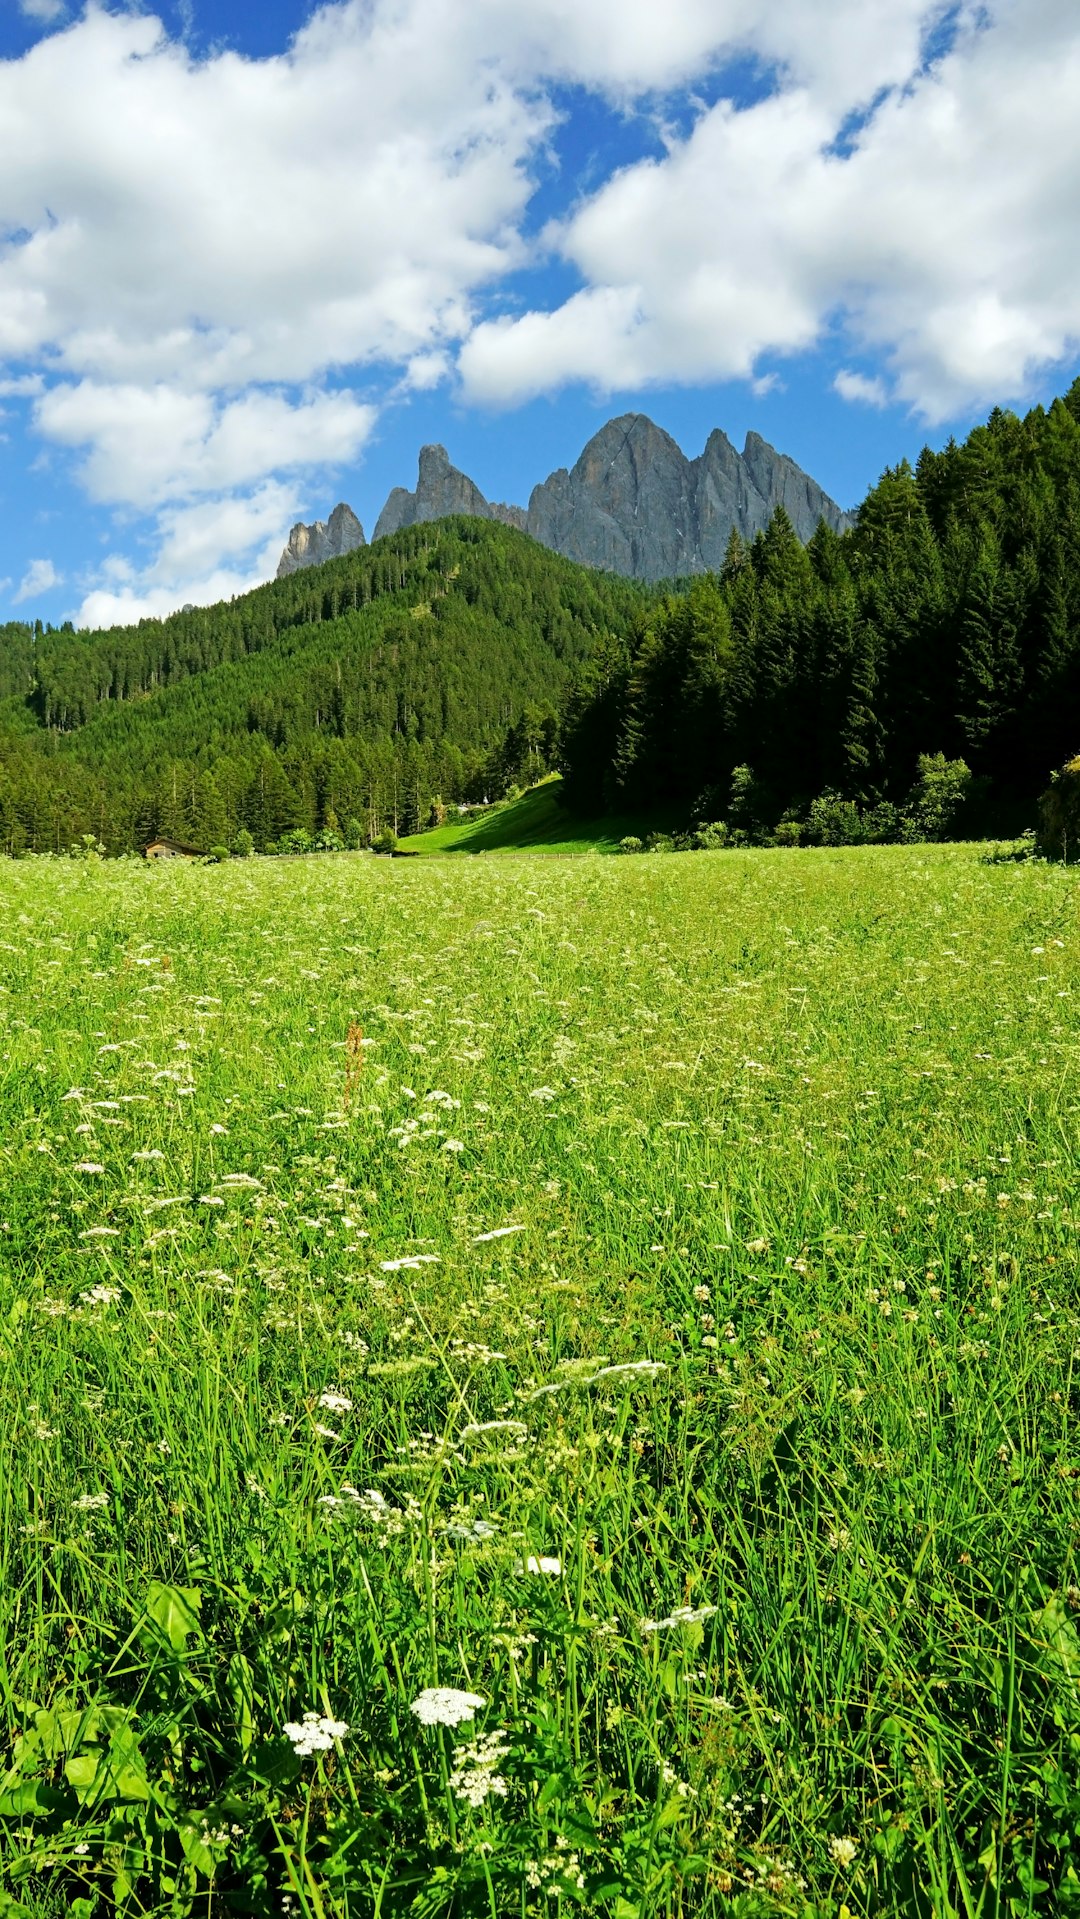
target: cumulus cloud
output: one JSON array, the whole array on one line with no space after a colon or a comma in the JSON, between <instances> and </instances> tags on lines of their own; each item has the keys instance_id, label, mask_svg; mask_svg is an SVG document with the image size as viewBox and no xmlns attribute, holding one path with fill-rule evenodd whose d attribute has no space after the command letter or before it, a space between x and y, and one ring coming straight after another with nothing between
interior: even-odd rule
<instances>
[{"instance_id":1,"label":"cumulus cloud","mask_svg":"<svg viewBox=\"0 0 1080 1919\"><path fill-rule=\"evenodd\" d=\"M855 370L841 369L834 378L833 389L843 398L851 402L864 404L883 409L889 402L889 394L884 380L879 376L868 376Z\"/></svg>"},{"instance_id":2,"label":"cumulus cloud","mask_svg":"<svg viewBox=\"0 0 1080 1919\"><path fill-rule=\"evenodd\" d=\"M1070 239L1080 198L1080 22L1049 0L1002 0L979 19L963 21L952 49L888 93L856 128L848 129L829 88L791 84L743 111L721 100L662 158L626 167L554 230L553 242L586 284L556 310L483 321L464 345L460 360L468 390L477 398L506 404L577 378L605 388L747 376L762 352L794 353L815 343L839 315L858 344L887 357L898 397L931 419L1022 392L1034 373L1074 352L1080 339L1080 257Z\"/></svg>"},{"instance_id":3,"label":"cumulus cloud","mask_svg":"<svg viewBox=\"0 0 1080 1919\"><path fill-rule=\"evenodd\" d=\"M210 396L171 385L110 385L89 380L55 385L36 403L36 423L50 440L76 448L88 447L81 474L91 499L147 507L169 498L247 485L271 471L354 460L369 435L376 417L374 408L357 401L351 392L321 392L294 404L284 394L255 389L221 405Z\"/></svg>"},{"instance_id":4,"label":"cumulus cloud","mask_svg":"<svg viewBox=\"0 0 1080 1919\"><path fill-rule=\"evenodd\" d=\"M51 559L32 559L14 597L14 604L21 604L28 600L39 596L64 583L62 577L57 571Z\"/></svg>"},{"instance_id":5,"label":"cumulus cloud","mask_svg":"<svg viewBox=\"0 0 1080 1919\"><path fill-rule=\"evenodd\" d=\"M20 10L25 17L39 24L48 25L54 24L64 16L67 10L65 0L19 0Z\"/></svg>"},{"instance_id":6,"label":"cumulus cloud","mask_svg":"<svg viewBox=\"0 0 1080 1919\"><path fill-rule=\"evenodd\" d=\"M20 59L0 63L0 376L31 401L37 433L69 454L92 500L154 511L161 542L174 538L165 514L238 494L247 513L281 477L355 460L374 426L372 406L349 389L360 374L387 395L424 394L459 369L466 398L505 405L582 380L600 389L759 376L760 359L796 354L844 328L859 358L887 365L891 396L933 418L1012 395L1080 341L1080 260L1073 239L1080 184L1080 21L1048 0L664 0L337 0L318 9L278 57L254 60L220 49L200 59L142 6L110 11L92 0L74 21L56 0L22 0L23 10L54 29ZM559 87L591 90L662 136L659 154L616 167L536 239L529 209L564 104ZM548 248L577 276L578 290L552 304L500 310L502 283ZM876 376L845 373L845 396L877 405ZM754 104L739 105L727 75L758 73ZM139 571L110 592L165 591Z\"/></svg>"}]
</instances>

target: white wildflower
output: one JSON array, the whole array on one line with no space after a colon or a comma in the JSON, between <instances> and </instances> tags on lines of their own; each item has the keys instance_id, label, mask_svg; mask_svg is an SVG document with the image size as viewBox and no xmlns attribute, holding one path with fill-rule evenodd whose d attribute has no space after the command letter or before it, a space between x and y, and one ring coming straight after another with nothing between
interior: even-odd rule
<instances>
[{"instance_id":1,"label":"white wildflower","mask_svg":"<svg viewBox=\"0 0 1080 1919\"><path fill-rule=\"evenodd\" d=\"M472 1243L476 1245L490 1242L504 1237L526 1231L526 1226L518 1224L501 1227L478 1235L474 1237Z\"/></svg>"},{"instance_id":2,"label":"white wildflower","mask_svg":"<svg viewBox=\"0 0 1080 1919\"><path fill-rule=\"evenodd\" d=\"M841 1870L845 1870L852 1865L857 1854L857 1842L849 1836L832 1836L829 1840L829 1851L834 1862Z\"/></svg>"},{"instance_id":3,"label":"white wildflower","mask_svg":"<svg viewBox=\"0 0 1080 1919\"><path fill-rule=\"evenodd\" d=\"M116 1302L123 1296L120 1288L99 1284L90 1289L80 1292L79 1298L85 1305L108 1305Z\"/></svg>"},{"instance_id":4,"label":"white wildflower","mask_svg":"<svg viewBox=\"0 0 1080 1919\"><path fill-rule=\"evenodd\" d=\"M695 1608L685 1607L675 1609L671 1614L658 1620L641 1619L639 1623L640 1629L644 1634L702 1622L715 1614L718 1609L714 1604Z\"/></svg>"},{"instance_id":5,"label":"white wildflower","mask_svg":"<svg viewBox=\"0 0 1080 1919\"><path fill-rule=\"evenodd\" d=\"M447 1138L442 1143L441 1150L456 1153L462 1153L465 1149L464 1142L453 1138Z\"/></svg>"},{"instance_id":6,"label":"white wildflower","mask_svg":"<svg viewBox=\"0 0 1080 1919\"><path fill-rule=\"evenodd\" d=\"M562 1560L556 1556L540 1556L530 1555L523 1561L519 1559L515 1565L515 1572L519 1574L525 1573L559 1577L563 1576Z\"/></svg>"},{"instance_id":7,"label":"white wildflower","mask_svg":"<svg viewBox=\"0 0 1080 1919\"><path fill-rule=\"evenodd\" d=\"M479 1543L497 1535L499 1529L496 1523L480 1518L469 1520L448 1521L444 1529L447 1536L465 1543Z\"/></svg>"},{"instance_id":8,"label":"white wildflower","mask_svg":"<svg viewBox=\"0 0 1080 1919\"><path fill-rule=\"evenodd\" d=\"M453 1726L469 1722L474 1718L476 1710L487 1703L483 1696L456 1689L435 1687L425 1689L411 1704L410 1709L423 1724Z\"/></svg>"},{"instance_id":9,"label":"white wildflower","mask_svg":"<svg viewBox=\"0 0 1080 1919\"><path fill-rule=\"evenodd\" d=\"M83 1512L106 1509L109 1505L109 1497L105 1492L95 1494L84 1494L73 1500L73 1506L75 1510Z\"/></svg>"},{"instance_id":10,"label":"white wildflower","mask_svg":"<svg viewBox=\"0 0 1080 1919\"><path fill-rule=\"evenodd\" d=\"M510 1749L503 1732L497 1730L479 1735L471 1744L456 1749L454 1756L457 1763L447 1782L458 1799L478 1810L491 1795L506 1797L509 1785L496 1769Z\"/></svg>"},{"instance_id":11,"label":"white wildflower","mask_svg":"<svg viewBox=\"0 0 1080 1919\"><path fill-rule=\"evenodd\" d=\"M528 1428L524 1422L514 1419L500 1419L491 1421L471 1424L463 1428L459 1436L462 1441L484 1437L497 1433L505 1433L515 1439L523 1439L527 1436Z\"/></svg>"},{"instance_id":12,"label":"white wildflower","mask_svg":"<svg viewBox=\"0 0 1080 1919\"><path fill-rule=\"evenodd\" d=\"M627 1376L653 1377L662 1372L668 1370L667 1363L646 1359L605 1366L591 1376L589 1383L608 1378Z\"/></svg>"},{"instance_id":13,"label":"white wildflower","mask_svg":"<svg viewBox=\"0 0 1080 1919\"><path fill-rule=\"evenodd\" d=\"M380 1270L384 1272L395 1272L401 1270L417 1269L425 1264L439 1262L441 1255L430 1253L426 1253L403 1257L395 1260L384 1261L380 1263Z\"/></svg>"},{"instance_id":14,"label":"white wildflower","mask_svg":"<svg viewBox=\"0 0 1080 1919\"><path fill-rule=\"evenodd\" d=\"M332 1391L326 1391L319 1395L318 1405L325 1410L334 1413L343 1413L351 1410L353 1402L342 1394Z\"/></svg>"},{"instance_id":15,"label":"white wildflower","mask_svg":"<svg viewBox=\"0 0 1080 1919\"><path fill-rule=\"evenodd\" d=\"M104 1165L96 1162L86 1161L76 1162L73 1168L74 1172L96 1175L104 1173L105 1169Z\"/></svg>"},{"instance_id":16,"label":"white wildflower","mask_svg":"<svg viewBox=\"0 0 1080 1919\"><path fill-rule=\"evenodd\" d=\"M291 1742L298 1758L308 1758L317 1752L330 1750L336 1742L345 1736L349 1730L347 1723L324 1717L313 1711L307 1711L300 1722L289 1722L283 1728L284 1734Z\"/></svg>"}]
</instances>

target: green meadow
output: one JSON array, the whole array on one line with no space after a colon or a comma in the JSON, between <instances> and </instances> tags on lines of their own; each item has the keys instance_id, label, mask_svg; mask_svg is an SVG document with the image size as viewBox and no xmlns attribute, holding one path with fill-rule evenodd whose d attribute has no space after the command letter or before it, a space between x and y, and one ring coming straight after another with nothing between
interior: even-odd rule
<instances>
[{"instance_id":1,"label":"green meadow","mask_svg":"<svg viewBox=\"0 0 1080 1919\"><path fill-rule=\"evenodd\" d=\"M527 789L518 798L470 816L402 838L398 845L408 853L519 853L523 851L564 854L615 853L626 836L644 838L653 831L668 832L685 826L685 819L677 808L658 808L590 819L577 816L561 802L562 781L554 775Z\"/></svg>"},{"instance_id":2,"label":"green meadow","mask_svg":"<svg viewBox=\"0 0 1080 1919\"><path fill-rule=\"evenodd\" d=\"M2 1919L251 1913L322 1919L518 1919L582 1912L618 1919L765 1914L970 1919L1080 1913L1080 1319L1077 1308L1080 933L1074 871L959 845L620 858L379 861L360 854L202 866L35 859L0 869L0 1913Z\"/></svg>"}]
</instances>

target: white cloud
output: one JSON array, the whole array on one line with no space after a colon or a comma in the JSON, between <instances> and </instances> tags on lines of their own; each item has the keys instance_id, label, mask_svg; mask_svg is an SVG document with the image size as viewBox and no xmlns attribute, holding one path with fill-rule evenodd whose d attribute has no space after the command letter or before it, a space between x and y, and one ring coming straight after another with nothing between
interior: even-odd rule
<instances>
[{"instance_id":1,"label":"white cloud","mask_svg":"<svg viewBox=\"0 0 1080 1919\"><path fill-rule=\"evenodd\" d=\"M51 349L65 371L113 383L165 381L206 388L317 377L332 366L406 357L458 338L468 327L471 292L519 257L514 228L530 192L523 164L551 122L543 100L513 88L443 23L428 39L426 15L445 12L441 0L325 9L282 57L252 62L224 52L199 63L149 15L89 10L82 21L0 68L0 116L9 160L0 179L0 230L30 236L0 251L0 352L25 358Z\"/></svg>"},{"instance_id":2,"label":"white cloud","mask_svg":"<svg viewBox=\"0 0 1080 1919\"><path fill-rule=\"evenodd\" d=\"M0 182L0 231L22 236L0 248L0 358L54 354L64 372L112 384L170 382L192 389L314 379L336 366L408 360L445 349L470 332L476 295L524 257L518 230L532 190L529 166L554 123L544 87L565 80L626 100L702 78L721 58L746 53L778 68L841 115L913 71L925 22L939 9L923 0L776 0L755 9L731 0L537 0L516 9L496 0L350 0L320 9L283 56L254 62L225 51L199 62L149 14L89 8L81 21L0 67L0 116L8 158Z\"/></svg>"},{"instance_id":3,"label":"white cloud","mask_svg":"<svg viewBox=\"0 0 1080 1919\"><path fill-rule=\"evenodd\" d=\"M19 0L20 9L25 17L43 25L53 25L64 16L67 10L65 0Z\"/></svg>"},{"instance_id":4,"label":"white cloud","mask_svg":"<svg viewBox=\"0 0 1080 1919\"><path fill-rule=\"evenodd\" d=\"M27 600L41 595L63 584L62 576L58 573L51 559L32 559L13 599L14 604L21 604Z\"/></svg>"},{"instance_id":5,"label":"white cloud","mask_svg":"<svg viewBox=\"0 0 1080 1919\"><path fill-rule=\"evenodd\" d=\"M721 101L662 160L629 166L598 190L554 235L558 248L580 273L585 288L557 309L482 323L464 345L460 361L469 393L495 403L509 403L576 378L605 388L747 376L762 353L791 353L814 344L839 314L858 344L891 363L897 397L933 419L1023 392L1035 373L1074 353L1080 340L1080 259L1072 239L1080 196L1080 21L1050 0L998 0L990 25L966 25L951 53L886 97L846 149L836 145L842 122L826 88L791 87L742 112Z\"/></svg>"},{"instance_id":6,"label":"white cloud","mask_svg":"<svg viewBox=\"0 0 1080 1919\"><path fill-rule=\"evenodd\" d=\"M0 379L0 398L36 397L44 391L44 381L40 373Z\"/></svg>"},{"instance_id":7,"label":"white cloud","mask_svg":"<svg viewBox=\"0 0 1080 1919\"><path fill-rule=\"evenodd\" d=\"M247 485L271 471L354 460L375 424L375 408L359 403L349 391L317 393L293 405L282 393L254 389L222 406L207 394L170 386L107 385L90 380L53 386L36 404L36 423L49 439L74 448L90 447L81 472L87 491L97 501L148 507L167 499Z\"/></svg>"},{"instance_id":8,"label":"white cloud","mask_svg":"<svg viewBox=\"0 0 1080 1919\"><path fill-rule=\"evenodd\" d=\"M377 369L384 391L424 394L459 364L467 397L503 405L583 379L600 389L757 376L760 359L799 353L843 325L861 359L886 362L893 397L934 417L1013 394L1080 341L1080 257L1073 241L1080 186L1080 21L1051 0L667 0L343 0L321 7L279 57L254 61L220 49L200 60L140 6L111 11L91 0L82 16L0 67L0 375L34 401L37 432L70 455L92 500L154 510L162 552L183 587L177 539L198 545L197 522L167 518L235 490L249 519L286 475L355 460L375 418L348 386L358 369ZM537 258L527 234L530 201L556 120L556 86L586 88L662 127L693 121L685 137L667 130L663 156L615 170L544 235L581 283L554 308L500 316L491 294L512 270ZM728 62L757 66L765 96L741 111L723 96ZM150 566L92 590L133 596L167 590ZM58 0L22 0L24 10L53 27L68 17ZM837 390L876 405L872 375L847 375ZM931 33L952 47L926 61Z\"/></svg>"},{"instance_id":9,"label":"white cloud","mask_svg":"<svg viewBox=\"0 0 1080 1919\"><path fill-rule=\"evenodd\" d=\"M889 395L884 380L879 376L868 376L855 370L841 369L834 378L833 389L844 399L854 403L860 403L883 409L889 402Z\"/></svg>"}]
</instances>

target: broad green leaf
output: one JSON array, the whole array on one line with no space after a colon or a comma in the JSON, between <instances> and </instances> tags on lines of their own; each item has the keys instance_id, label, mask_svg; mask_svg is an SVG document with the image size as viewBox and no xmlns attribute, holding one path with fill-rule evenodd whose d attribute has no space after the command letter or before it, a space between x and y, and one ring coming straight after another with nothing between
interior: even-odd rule
<instances>
[{"instance_id":1,"label":"broad green leaf","mask_svg":"<svg viewBox=\"0 0 1080 1919\"><path fill-rule=\"evenodd\" d=\"M200 1631L201 1590L162 1584L155 1580L150 1583L147 1594L146 1615L162 1632L175 1652L184 1653L189 1635Z\"/></svg>"}]
</instances>

